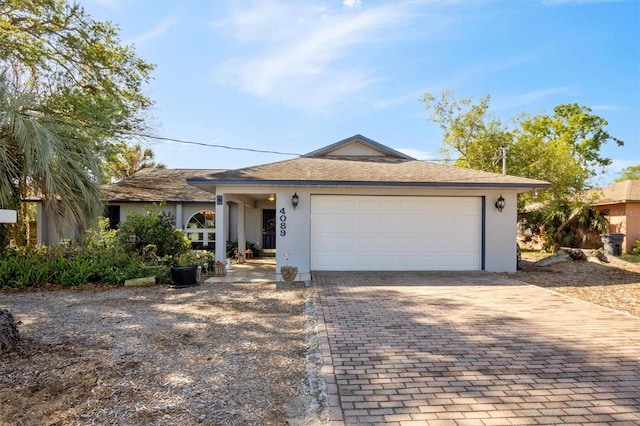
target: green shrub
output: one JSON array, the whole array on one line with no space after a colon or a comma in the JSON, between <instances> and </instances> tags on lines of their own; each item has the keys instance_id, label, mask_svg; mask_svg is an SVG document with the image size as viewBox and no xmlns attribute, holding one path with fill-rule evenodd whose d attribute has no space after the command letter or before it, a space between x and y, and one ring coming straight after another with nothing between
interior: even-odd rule
<instances>
[{"instance_id":1,"label":"green shrub","mask_svg":"<svg viewBox=\"0 0 640 426\"><path fill-rule=\"evenodd\" d=\"M181 255L185 253L189 250L191 246L190 242L183 231L175 228L170 216L159 215L149 210L145 214L135 213L129 213L126 221L120 224L117 239L118 244L128 252L141 254L145 253L145 247L151 245L155 246L155 254L160 257Z\"/></svg>"},{"instance_id":2,"label":"green shrub","mask_svg":"<svg viewBox=\"0 0 640 426\"><path fill-rule=\"evenodd\" d=\"M158 282L167 282L160 279L166 275L165 268L156 260L152 260L136 254L128 253L117 247L104 247L82 248L61 245L52 247L41 246L11 249L4 258L0 260L0 284L3 289L20 289L28 287L41 287L49 284L65 286L75 286L87 283L93 283L117 285L123 285L125 280L154 275L158 276Z\"/></svg>"},{"instance_id":3,"label":"green shrub","mask_svg":"<svg viewBox=\"0 0 640 426\"><path fill-rule=\"evenodd\" d=\"M104 247L108 248L115 246L117 235L118 237L118 229L109 229L109 219L105 217L98 219L98 225L97 229L89 229L85 231L80 242L80 245L87 248Z\"/></svg>"},{"instance_id":4,"label":"green shrub","mask_svg":"<svg viewBox=\"0 0 640 426\"><path fill-rule=\"evenodd\" d=\"M238 252L238 249L239 245L237 240L233 241L227 241L226 244L226 257L229 258L233 259Z\"/></svg>"},{"instance_id":5,"label":"green shrub","mask_svg":"<svg viewBox=\"0 0 640 426\"><path fill-rule=\"evenodd\" d=\"M190 243L183 231L175 229L169 217L148 211L144 214L131 213L118 231L109 230L107 221L101 221L99 228L86 232L77 246L66 240L55 246L46 246L24 247L8 249L0 261L0 288L11 289L19 289L29 287L42 287L48 284L66 286L75 286L88 283L123 285L125 280L155 275L159 283L169 283L168 264L162 259L177 257L190 251Z\"/></svg>"}]
</instances>

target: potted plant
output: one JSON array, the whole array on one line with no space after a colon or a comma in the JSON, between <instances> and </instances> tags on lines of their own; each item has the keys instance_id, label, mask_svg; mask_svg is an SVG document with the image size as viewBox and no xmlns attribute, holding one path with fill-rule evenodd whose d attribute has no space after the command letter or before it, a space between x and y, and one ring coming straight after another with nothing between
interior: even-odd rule
<instances>
[{"instance_id":1,"label":"potted plant","mask_svg":"<svg viewBox=\"0 0 640 426\"><path fill-rule=\"evenodd\" d=\"M171 270L172 281L171 288L182 288L197 285L200 265L200 260L195 251L189 250L184 254L177 256L172 259Z\"/></svg>"},{"instance_id":2,"label":"potted plant","mask_svg":"<svg viewBox=\"0 0 640 426\"><path fill-rule=\"evenodd\" d=\"M287 282L293 282L295 279L298 273L298 267L292 266L288 266L289 253L284 253L285 263L286 261L286 266L282 266L280 269L281 275L283 280Z\"/></svg>"}]
</instances>

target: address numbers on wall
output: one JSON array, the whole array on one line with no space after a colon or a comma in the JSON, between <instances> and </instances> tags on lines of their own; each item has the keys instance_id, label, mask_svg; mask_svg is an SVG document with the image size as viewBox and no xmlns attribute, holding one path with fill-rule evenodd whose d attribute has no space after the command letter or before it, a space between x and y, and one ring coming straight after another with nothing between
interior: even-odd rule
<instances>
[{"instance_id":1,"label":"address numbers on wall","mask_svg":"<svg viewBox=\"0 0 640 426\"><path fill-rule=\"evenodd\" d=\"M287 226L286 222L287 220L286 211L284 207L279 211L280 215L279 219L280 223L280 236L284 237L285 235L286 237L287 230L286 232Z\"/></svg>"}]
</instances>

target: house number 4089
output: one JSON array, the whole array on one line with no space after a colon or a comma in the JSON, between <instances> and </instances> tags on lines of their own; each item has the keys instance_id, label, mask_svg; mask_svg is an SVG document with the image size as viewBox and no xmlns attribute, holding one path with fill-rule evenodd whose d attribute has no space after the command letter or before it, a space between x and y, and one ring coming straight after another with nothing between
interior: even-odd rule
<instances>
[{"instance_id":1,"label":"house number 4089","mask_svg":"<svg viewBox=\"0 0 640 426\"><path fill-rule=\"evenodd\" d=\"M280 215L279 221L280 219L280 236L285 236L286 234L286 221L287 219L286 212L285 208L283 208L279 211L281 215Z\"/></svg>"}]
</instances>

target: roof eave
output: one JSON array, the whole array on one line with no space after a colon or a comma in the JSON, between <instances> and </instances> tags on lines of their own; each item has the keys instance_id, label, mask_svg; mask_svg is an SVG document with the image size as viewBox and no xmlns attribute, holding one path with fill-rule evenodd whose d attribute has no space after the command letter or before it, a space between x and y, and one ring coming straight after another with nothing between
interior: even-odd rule
<instances>
[{"instance_id":1,"label":"roof eave","mask_svg":"<svg viewBox=\"0 0 640 426\"><path fill-rule=\"evenodd\" d=\"M528 191L530 190L550 188L550 184L545 182L531 182L524 183L506 182L502 183L498 182L458 182L454 181L448 182L405 182L383 181L337 181L315 180L247 180L243 179L219 180L187 179L189 184L200 188L214 186L296 186L319 187L402 187L407 188L411 187L424 188L497 188L512 189Z\"/></svg>"}]
</instances>

